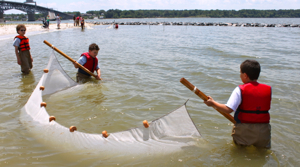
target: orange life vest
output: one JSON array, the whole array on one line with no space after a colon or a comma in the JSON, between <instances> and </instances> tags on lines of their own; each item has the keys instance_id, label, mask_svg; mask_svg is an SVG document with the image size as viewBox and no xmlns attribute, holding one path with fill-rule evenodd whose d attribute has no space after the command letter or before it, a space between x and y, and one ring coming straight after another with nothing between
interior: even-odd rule
<instances>
[{"instance_id":1,"label":"orange life vest","mask_svg":"<svg viewBox=\"0 0 300 167\"><path fill-rule=\"evenodd\" d=\"M270 117L269 111L271 104L271 87L267 85L258 83L259 82L250 82L243 85L240 85L239 87L241 91L241 95L242 101L237 110L235 113L234 118L235 119L237 123L269 123Z\"/></svg>"},{"instance_id":2,"label":"orange life vest","mask_svg":"<svg viewBox=\"0 0 300 167\"><path fill-rule=\"evenodd\" d=\"M19 36L14 37L17 38L19 38L21 41L19 47L19 48L21 51L30 50L29 39L25 36L17 35Z\"/></svg>"}]
</instances>

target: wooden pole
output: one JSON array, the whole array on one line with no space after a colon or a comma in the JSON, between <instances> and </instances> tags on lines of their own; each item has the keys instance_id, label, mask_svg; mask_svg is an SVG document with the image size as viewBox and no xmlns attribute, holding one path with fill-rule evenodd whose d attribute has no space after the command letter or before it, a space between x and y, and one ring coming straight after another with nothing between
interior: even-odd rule
<instances>
[{"instance_id":1,"label":"wooden pole","mask_svg":"<svg viewBox=\"0 0 300 167\"><path fill-rule=\"evenodd\" d=\"M184 85L189 89L192 91L203 100L205 101L208 100L208 97L196 87L187 80L185 78L181 78L180 81L183 85ZM236 124L236 122L233 117L233 116L230 115L230 114L222 112L217 109L216 110L230 121L235 124Z\"/></svg>"},{"instance_id":2,"label":"wooden pole","mask_svg":"<svg viewBox=\"0 0 300 167\"><path fill-rule=\"evenodd\" d=\"M79 67L80 68L92 76L95 76L93 77L97 78L97 74L96 76L95 74L91 72L83 66L67 55L58 49L48 42L49 41L44 40L44 43L55 50L55 51L59 53L70 61L78 65Z\"/></svg>"}]
</instances>

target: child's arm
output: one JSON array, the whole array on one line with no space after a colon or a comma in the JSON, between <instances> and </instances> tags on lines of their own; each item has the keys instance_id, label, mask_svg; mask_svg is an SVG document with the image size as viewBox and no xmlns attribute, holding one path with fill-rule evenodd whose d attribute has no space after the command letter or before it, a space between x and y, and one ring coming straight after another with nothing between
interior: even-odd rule
<instances>
[{"instance_id":1,"label":"child's arm","mask_svg":"<svg viewBox=\"0 0 300 167\"><path fill-rule=\"evenodd\" d=\"M84 65L87 61L86 57L85 56L82 56L80 57L77 62L75 61L75 62L73 62L73 64L75 68L79 68L79 65L78 64L79 64L81 65L84 66ZM78 64L77 64L78 63Z\"/></svg>"},{"instance_id":2,"label":"child's arm","mask_svg":"<svg viewBox=\"0 0 300 167\"><path fill-rule=\"evenodd\" d=\"M29 51L30 54L31 62L33 62L33 59L31 53Z\"/></svg>"},{"instance_id":3,"label":"child's arm","mask_svg":"<svg viewBox=\"0 0 300 167\"><path fill-rule=\"evenodd\" d=\"M17 58L17 62L20 66L22 64L19 56L19 51L18 46L14 46L15 48L15 53Z\"/></svg>"},{"instance_id":4,"label":"child's arm","mask_svg":"<svg viewBox=\"0 0 300 167\"><path fill-rule=\"evenodd\" d=\"M226 104L221 104L215 101L214 101L212 97L208 96L208 100L203 102L208 106L210 106L216 109L225 113L229 113L228 114L232 112L233 112L233 110L225 105Z\"/></svg>"},{"instance_id":5,"label":"child's arm","mask_svg":"<svg viewBox=\"0 0 300 167\"><path fill-rule=\"evenodd\" d=\"M101 71L99 67L97 70L97 78L95 79L99 80L103 80L101 78Z\"/></svg>"}]
</instances>

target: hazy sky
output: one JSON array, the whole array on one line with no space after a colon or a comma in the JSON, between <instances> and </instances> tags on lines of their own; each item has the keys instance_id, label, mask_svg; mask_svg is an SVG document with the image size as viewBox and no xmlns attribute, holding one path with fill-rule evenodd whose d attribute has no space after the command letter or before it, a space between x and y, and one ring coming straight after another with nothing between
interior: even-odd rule
<instances>
[{"instance_id":1,"label":"hazy sky","mask_svg":"<svg viewBox=\"0 0 300 167\"><path fill-rule=\"evenodd\" d=\"M176 10L191 9L208 10L212 9L229 10L252 9L300 9L300 0L36 0L37 4L38 5L50 8L61 11L79 11L83 13L90 10L98 10L102 9L106 10L111 9L130 10L145 9L165 9ZM5 14L14 13L18 10L10 10L5 12ZM25 2L25 0L11 0L9 1L21 2Z\"/></svg>"}]
</instances>

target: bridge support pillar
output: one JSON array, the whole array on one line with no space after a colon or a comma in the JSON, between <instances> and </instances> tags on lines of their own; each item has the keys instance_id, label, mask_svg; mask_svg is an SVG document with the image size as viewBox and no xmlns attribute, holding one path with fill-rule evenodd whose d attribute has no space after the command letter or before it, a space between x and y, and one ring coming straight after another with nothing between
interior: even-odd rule
<instances>
[{"instance_id":1,"label":"bridge support pillar","mask_svg":"<svg viewBox=\"0 0 300 167\"><path fill-rule=\"evenodd\" d=\"M28 21L35 21L35 14L30 12L31 13L27 12L28 17Z\"/></svg>"},{"instance_id":2,"label":"bridge support pillar","mask_svg":"<svg viewBox=\"0 0 300 167\"><path fill-rule=\"evenodd\" d=\"M0 10L0 22L4 22L4 11Z\"/></svg>"}]
</instances>

